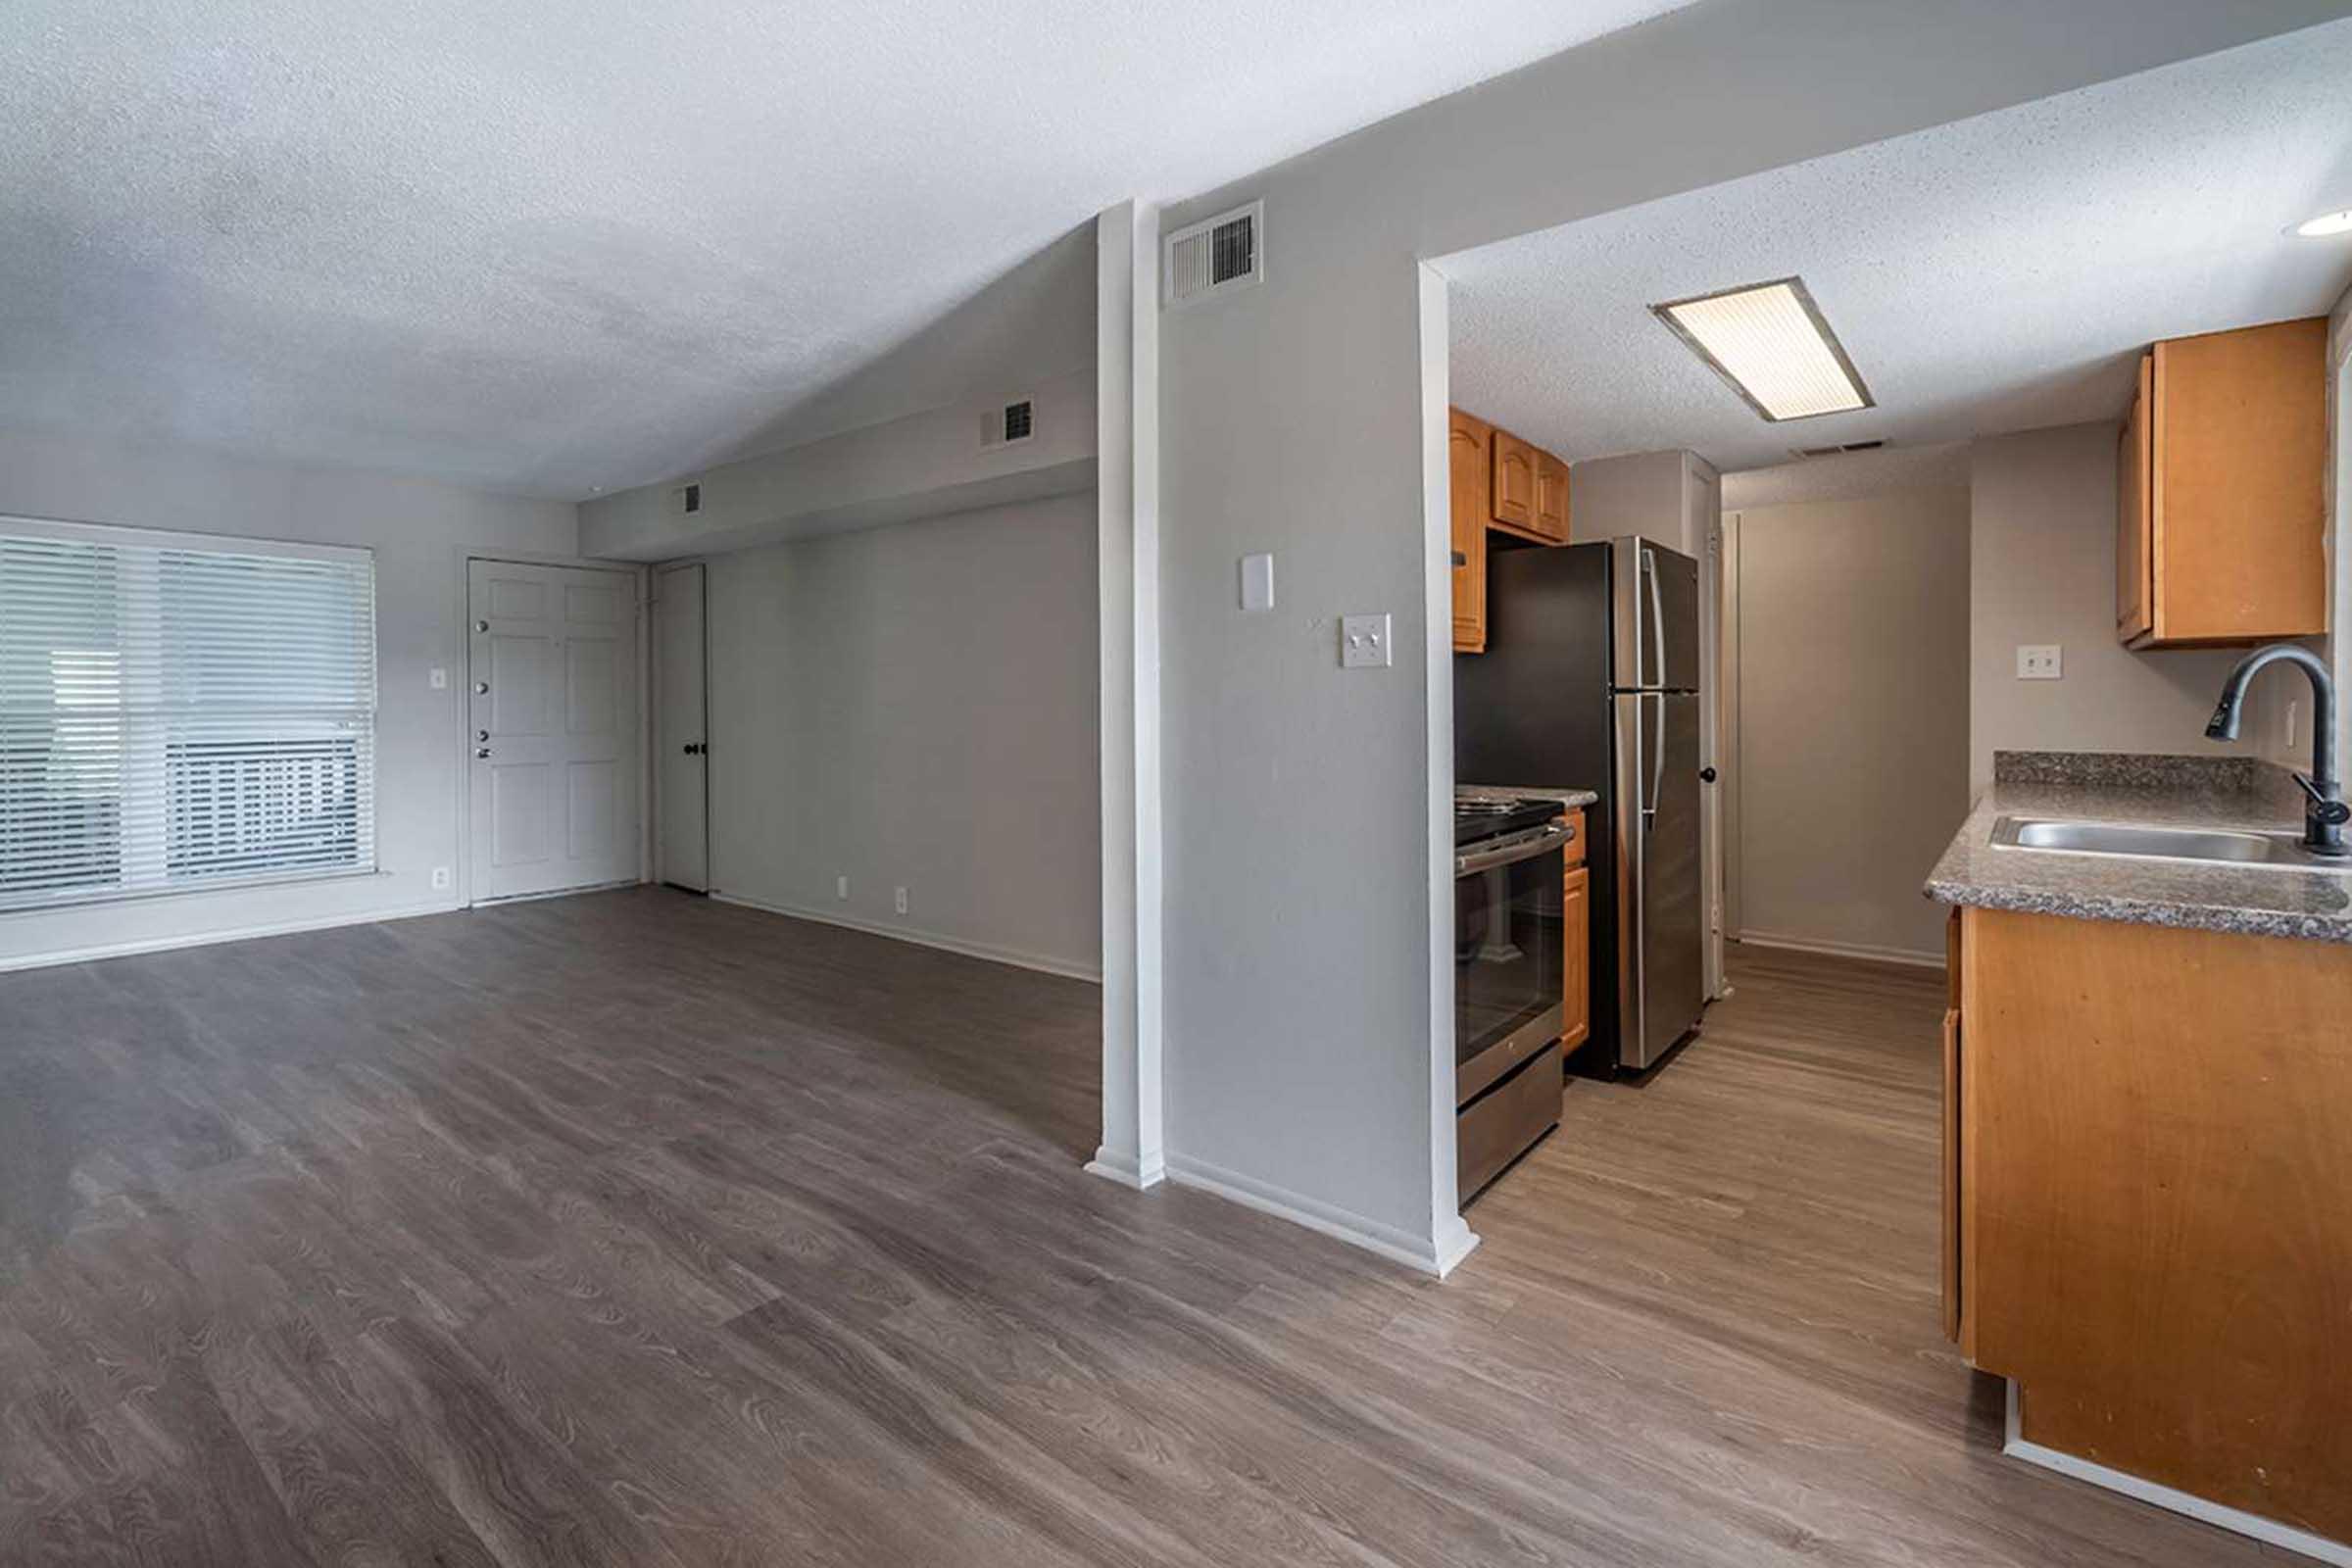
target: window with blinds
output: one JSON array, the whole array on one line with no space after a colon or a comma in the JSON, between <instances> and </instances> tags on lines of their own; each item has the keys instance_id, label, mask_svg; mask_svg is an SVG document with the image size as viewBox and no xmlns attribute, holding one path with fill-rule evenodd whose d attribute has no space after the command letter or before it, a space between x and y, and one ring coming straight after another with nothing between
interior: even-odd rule
<instances>
[{"instance_id":1,"label":"window with blinds","mask_svg":"<svg viewBox=\"0 0 2352 1568\"><path fill-rule=\"evenodd\" d=\"M367 552L239 543L0 518L0 910L372 868L375 684L372 559Z\"/></svg>"}]
</instances>

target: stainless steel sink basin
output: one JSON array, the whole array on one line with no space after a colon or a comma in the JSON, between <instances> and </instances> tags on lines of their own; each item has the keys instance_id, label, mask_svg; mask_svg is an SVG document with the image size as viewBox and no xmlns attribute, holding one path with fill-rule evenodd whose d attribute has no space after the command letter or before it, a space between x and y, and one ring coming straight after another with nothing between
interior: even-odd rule
<instances>
[{"instance_id":1,"label":"stainless steel sink basin","mask_svg":"<svg viewBox=\"0 0 2352 1568\"><path fill-rule=\"evenodd\" d=\"M2196 829L2002 815L1995 822L1991 842L1996 846L2021 850L2303 869L2338 869L2341 865L2308 854L2294 834L2214 829Z\"/></svg>"}]
</instances>

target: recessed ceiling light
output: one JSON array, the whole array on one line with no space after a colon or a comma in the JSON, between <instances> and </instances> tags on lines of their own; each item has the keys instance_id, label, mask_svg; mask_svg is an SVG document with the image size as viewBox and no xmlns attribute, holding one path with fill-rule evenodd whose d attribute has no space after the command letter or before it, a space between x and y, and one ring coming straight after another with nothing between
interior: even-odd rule
<instances>
[{"instance_id":1,"label":"recessed ceiling light","mask_svg":"<svg viewBox=\"0 0 2352 1568\"><path fill-rule=\"evenodd\" d=\"M2317 216L2297 225L2293 231L2301 237L2328 237L2352 232L2352 208Z\"/></svg>"},{"instance_id":2,"label":"recessed ceiling light","mask_svg":"<svg viewBox=\"0 0 2352 1568\"><path fill-rule=\"evenodd\" d=\"M1650 307L1656 315L1767 420L1777 422L1875 407L1875 402L1799 277L1790 277Z\"/></svg>"}]
</instances>

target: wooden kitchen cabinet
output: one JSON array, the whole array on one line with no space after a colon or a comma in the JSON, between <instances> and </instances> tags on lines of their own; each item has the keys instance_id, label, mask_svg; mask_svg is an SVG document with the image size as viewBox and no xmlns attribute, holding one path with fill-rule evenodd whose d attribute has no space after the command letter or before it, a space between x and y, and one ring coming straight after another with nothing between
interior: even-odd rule
<instances>
[{"instance_id":1,"label":"wooden kitchen cabinet","mask_svg":"<svg viewBox=\"0 0 2352 1568\"><path fill-rule=\"evenodd\" d=\"M1944 1337L1962 1345L1963 1355L1974 1355L1964 1337L1961 1193L1961 999L1963 924L1961 910L1954 907L1947 920L1947 1005L1942 1028L1943 1106L1941 1133L1941 1163L1942 1236L1941 1270Z\"/></svg>"},{"instance_id":2,"label":"wooden kitchen cabinet","mask_svg":"<svg viewBox=\"0 0 2352 1568\"><path fill-rule=\"evenodd\" d=\"M1485 649L1486 536L1490 508L1492 427L1459 409L1449 410L1449 511L1454 652L1481 653Z\"/></svg>"},{"instance_id":3,"label":"wooden kitchen cabinet","mask_svg":"<svg viewBox=\"0 0 2352 1568\"><path fill-rule=\"evenodd\" d=\"M1972 1366L2015 1382L2022 1440L2335 1541L2352 1540L2352 1358L2344 1355L2344 1304L2352 1296L2352 949L2331 943L1967 907L1950 942L1958 998L1945 1016L1945 1323Z\"/></svg>"},{"instance_id":4,"label":"wooden kitchen cabinet","mask_svg":"<svg viewBox=\"0 0 2352 1568\"><path fill-rule=\"evenodd\" d=\"M1538 449L1536 453L1536 505L1534 534L1544 543L1566 545L1570 536L1569 513L1570 471L1567 464L1547 451Z\"/></svg>"},{"instance_id":5,"label":"wooden kitchen cabinet","mask_svg":"<svg viewBox=\"0 0 2352 1568\"><path fill-rule=\"evenodd\" d=\"M1494 524L1531 537L1536 533L1538 448L1499 427L1493 429L1491 515Z\"/></svg>"},{"instance_id":6,"label":"wooden kitchen cabinet","mask_svg":"<svg viewBox=\"0 0 2352 1568\"><path fill-rule=\"evenodd\" d=\"M2325 482L2328 450L2325 318L2309 318L2160 342L2141 360L2138 386L2119 442L2117 623L2120 640L2135 648L2243 644L2321 634L2326 630Z\"/></svg>"},{"instance_id":7,"label":"wooden kitchen cabinet","mask_svg":"<svg viewBox=\"0 0 2352 1568\"><path fill-rule=\"evenodd\" d=\"M1590 869L1578 864L1566 870L1563 899L1564 953L1563 971L1563 1030L1560 1044L1564 1055L1577 1050L1591 1035L1591 919Z\"/></svg>"}]
</instances>

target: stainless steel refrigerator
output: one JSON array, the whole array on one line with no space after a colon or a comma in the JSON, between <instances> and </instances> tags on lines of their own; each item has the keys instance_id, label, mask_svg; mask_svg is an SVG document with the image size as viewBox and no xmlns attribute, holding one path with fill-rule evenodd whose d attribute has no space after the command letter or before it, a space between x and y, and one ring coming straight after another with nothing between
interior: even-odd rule
<instances>
[{"instance_id":1,"label":"stainless steel refrigerator","mask_svg":"<svg viewBox=\"0 0 2352 1568\"><path fill-rule=\"evenodd\" d=\"M1677 551L1632 536L1589 544L1495 551L1489 558L1486 653L1454 658L1456 777L1461 783L1592 789L1601 799L1588 813L1592 922L1592 1046L1587 1054L1634 1071L1651 1067L1697 1025L1703 1004L1705 916L1701 869L1701 735L1702 677L1697 563Z\"/></svg>"}]
</instances>

